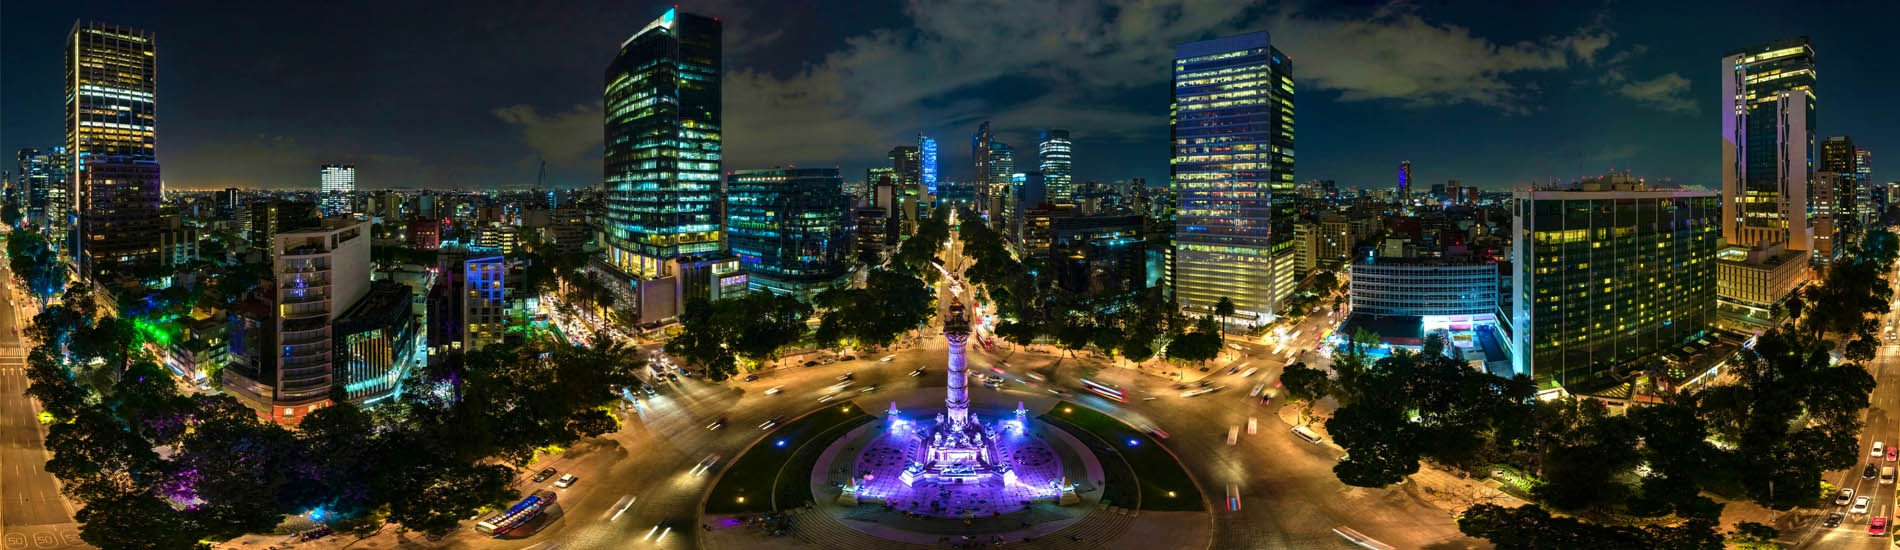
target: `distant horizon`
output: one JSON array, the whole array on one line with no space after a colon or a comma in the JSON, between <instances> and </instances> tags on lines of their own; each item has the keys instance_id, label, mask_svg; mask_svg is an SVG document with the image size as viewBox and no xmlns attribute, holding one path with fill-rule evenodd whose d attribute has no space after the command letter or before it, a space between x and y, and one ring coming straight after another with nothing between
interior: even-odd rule
<instances>
[{"instance_id":1,"label":"distant horizon","mask_svg":"<svg viewBox=\"0 0 1900 550\"><path fill-rule=\"evenodd\" d=\"M1885 108L1887 92L1900 87L1900 73L1885 70L1891 49L1878 22L1900 20L1900 3L1758 6L1745 11L1707 0L1688 4L1560 4L1511 11L1459 3L1273 6L1232 3L1131 10L1084 2L1066 6L1024 6L1009 15L950 3L849 5L841 3L680 6L723 21L722 170L792 164L835 166L851 180L921 134L937 139L941 180L972 180L968 135L989 120L998 140L1029 152L1040 129L1071 130L1075 181L1168 180L1170 69L1174 45L1259 30L1294 61L1298 136L1294 180L1327 179L1364 188L1391 186L1400 161L1411 159L1416 183L1458 180L1478 189L1507 190L1551 177L1568 179L1620 168L1689 185L1720 186L1720 61L1724 53L1791 36L1812 36L1821 73L1820 137L1847 135L1880 158L1900 152L1900 110ZM9 4L0 43L10 55L0 74L10 85L0 105L0 151L53 146L63 140L61 47L75 20L104 20L154 33L157 44L157 156L166 174L199 188L293 189L316 182L316 165L356 163L359 181L389 182L388 188L486 189L536 181L544 160L548 187L585 188L602 180L603 71L625 39L666 11L666 5L572 2L512 18L493 15L522 11L505 5L288 4L268 10L196 10L152 3L105 1ZM1678 25L1683 12L1698 14L1699 25ZM414 44L433 44L429 56L409 53Z\"/></svg>"}]
</instances>

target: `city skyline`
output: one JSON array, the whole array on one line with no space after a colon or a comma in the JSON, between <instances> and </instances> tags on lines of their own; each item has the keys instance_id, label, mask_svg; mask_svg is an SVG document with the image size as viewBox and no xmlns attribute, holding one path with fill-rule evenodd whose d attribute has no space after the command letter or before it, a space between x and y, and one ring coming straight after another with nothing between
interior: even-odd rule
<instances>
[{"instance_id":1,"label":"city skyline","mask_svg":"<svg viewBox=\"0 0 1900 550\"><path fill-rule=\"evenodd\" d=\"M1040 130L1059 126L1075 132L1075 181L1162 180L1166 159L1165 59L1170 44L1264 29L1301 65L1302 119L1322 121L1304 131L1299 180L1330 179L1346 186L1391 187L1391 164L1411 158L1421 184L1456 179L1491 191L1522 185L1532 178L1572 178L1618 170L1708 189L1720 187L1719 164L1702 158L1719 147L1706 129L1718 123L1719 78L1708 60L1747 45L1811 35L1830 108L1857 113L1818 120L1819 135L1851 135L1868 150L1900 149L1894 137L1874 133L1900 122L1877 98L1897 77L1878 70L1877 39L1817 10L1767 8L1760 18L1701 9L1711 31L1668 32L1661 8L1584 6L1541 10L1543 16L1510 23L1468 7L1423 6L1262 8L1197 6L1190 17L1167 17L1076 6L1069 26L1101 30L1099 44L1066 44L1068 56L1038 48L994 53L983 37L1023 25L951 6L851 10L834 5L780 11L714 2L682 5L682 10L714 14L735 30L727 36L727 158L738 166L837 166L847 175L883 163L885 150L923 135L962 135L984 119L993 120L998 142L1032 144ZM58 37L80 17L153 31L166 61L160 92L167 132L158 150L168 189L303 188L308 167L336 161L359 164L361 188L495 188L533 185L539 160L548 159L552 187L599 185L600 123L598 71L610 52L664 6L572 6L538 11L519 23L480 22L491 40L450 31L459 25L414 25L424 14L396 11L380 22L337 38L272 35L276 48L230 48L279 18L324 19L338 16L303 7L181 20L178 11L91 1L74 5L11 4L3 44L11 55L0 149L46 148L56 144L58 87L15 84L56 78ZM357 64L348 56L413 40L469 49L473 58L400 55ZM842 40L791 41L762 21L818 25ZM458 94L409 93L471 62L482 64L482 76L449 75ZM969 181L966 153L955 147L941 158L944 181ZM887 98L849 88L866 79L919 84ZM994 67L968 72L967 62L936 59L938 51L996 56ZM921 82L922 75L879 76L899 69L958 74L951 82ZM452 21L478 19L485 11L426 13ZM1872 6L1847 21L1878 21L1885 6ZM1396 52L1380 50L1390 41L1434 46ZM872 56L868 45L888 43L888 59ZM1491 125L1487 132L1446 132L1476 123ZM315 98L301 89L326 87L334 93ZM534 24L567 20L559 31Z\"/></svg>"}]
</instances>

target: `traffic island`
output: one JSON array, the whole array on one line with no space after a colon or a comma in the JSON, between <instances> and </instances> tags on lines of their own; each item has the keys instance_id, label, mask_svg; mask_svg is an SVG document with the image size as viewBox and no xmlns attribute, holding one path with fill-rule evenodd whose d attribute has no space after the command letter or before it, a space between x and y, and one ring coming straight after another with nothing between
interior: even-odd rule
<instances>
[{"instance_id":1,"label":"traffic island","mask_svg":"<svg viewBox=\"0 0 1900 550\"><path fill-rule=\"evenodd\" d=\"M710 515L753 514L775 511L774 499L782 500L781 507L797 506L810 499L809 489L802 482L818 454L851 429L875 419L847 402L840 406L829 406L793 420L775 429L724 468L707 498L705 512ZM784 491L777 488L782 479L786 482ZM806 466L802 469L793 466L801 462Z\"/></svg>"}]
</instances>

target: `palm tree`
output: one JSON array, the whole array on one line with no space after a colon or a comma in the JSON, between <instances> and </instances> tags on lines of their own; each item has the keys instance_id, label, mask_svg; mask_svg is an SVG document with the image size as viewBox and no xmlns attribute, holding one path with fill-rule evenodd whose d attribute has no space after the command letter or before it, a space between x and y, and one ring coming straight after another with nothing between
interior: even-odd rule
<instances>
[{"instance_id":1,"label":"palm tree","mask_svg":"<svg viewBox=\"0 0 1900 550\"><path fill-rule=\"evenodd\" d=\"M1228 297L1223 296L1216 304L1214 308L1214 313L1222 318L1221 329L1221 335L1224 342L1225 336L1225 328L1227 324L1227 320L1236 313L1236 308L1234 302Z\"/></svg>"}]
</instances>

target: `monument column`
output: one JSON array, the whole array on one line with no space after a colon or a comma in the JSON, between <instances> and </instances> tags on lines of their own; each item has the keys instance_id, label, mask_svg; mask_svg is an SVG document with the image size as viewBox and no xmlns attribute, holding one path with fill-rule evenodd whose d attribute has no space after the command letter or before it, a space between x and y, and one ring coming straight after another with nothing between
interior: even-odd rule
<instances>
[{"instance_id":1,"label":"monument column","mask_svg":"<svg viewBox=\"0 0 1900 550\"><path fill-rule=\"evenodd\" d=\"M967 368L965 353L965 347L970 334L970 326L961 303L954 302L950 305L944 326L944 334L948 344L947 387L946 405L948 418L953 429L961 431L966 423L968 413Z\"/></svg>"}]
</instances>

